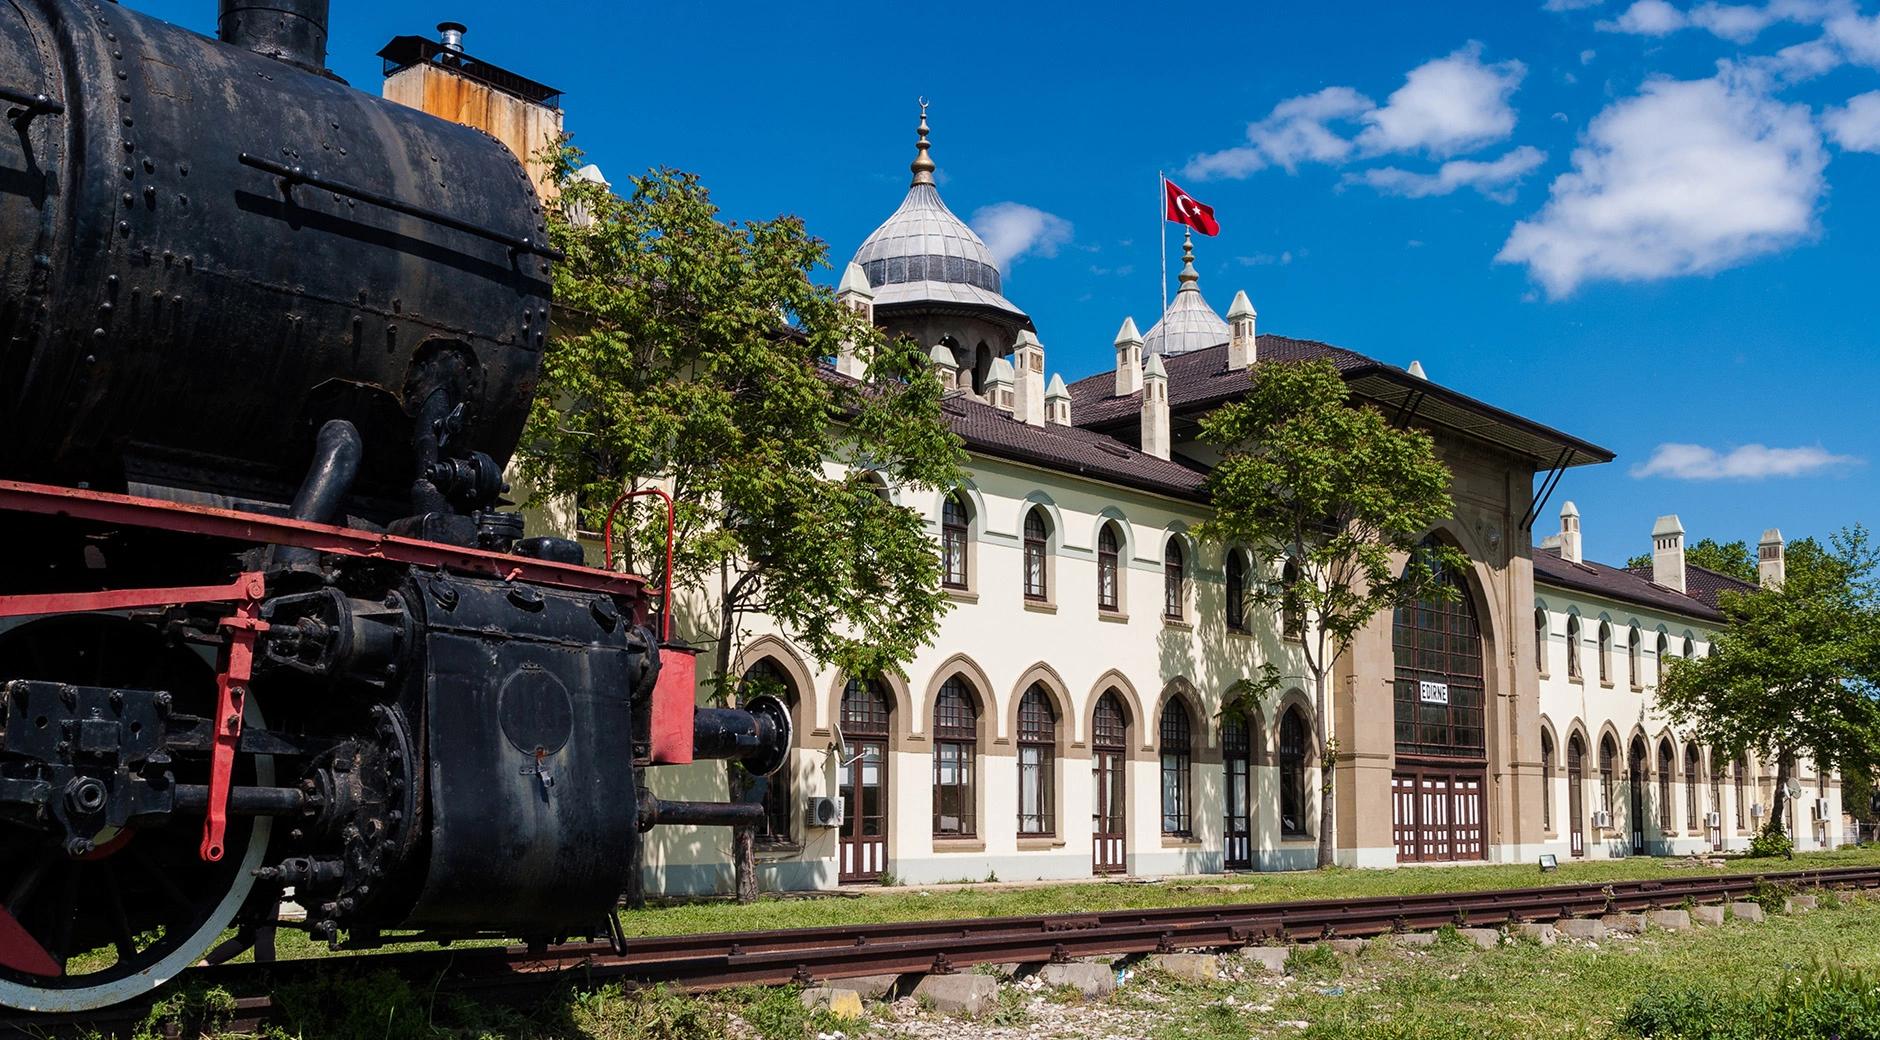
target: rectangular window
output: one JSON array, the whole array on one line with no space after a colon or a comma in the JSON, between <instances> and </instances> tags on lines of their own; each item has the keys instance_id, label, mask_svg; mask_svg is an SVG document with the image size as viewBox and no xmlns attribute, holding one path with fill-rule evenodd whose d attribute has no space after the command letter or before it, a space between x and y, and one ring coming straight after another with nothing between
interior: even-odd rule
<instances>
[{"instance_id":1,"label":"rectangular window","mask_svg":"<svg viewBox=\"0 0 1880 1040\"><path fill-rule=\"evenodd\" d=\"M1024 598L1041 602L1047 598L1045 544L1041 541L1035 541L1027 539L1024 549Z\"/></svg>"},{"instance_id":2,"label":"rectangular window","mask_svg":"<svg viewBox=\"0 0 1880 1040\"><path fill-rule=\"evenodd\" d=\"M1099 556L1098 589L1099 608L1106 611L1115 611L1119 610L1118 587L1118 564L1115 556Z\"/></svg>"},{"instance_id":3,"label":"rectangular window","mask_svg":"<svg viewBox=\"0 0 1880 1040\"><path fill-rule=\"evenodd\" d=\"M967 554L966 533L964 529L948 527L943 530L943 582L949 588L963 589L967 587Z\"/></svg>"},{"instance_id":4,"label":"rectangular window","mask_svg":"<svg viewBox=\"0 0 1880 1040\"><path fill-rule=\"evenodd\" d=\"M1019 775L1018 781L1019 833L1028 836L1049 836L1055 833L1052 809L1053 801L1051 785L1053 766L1051 752L1048 747L1033 745L1021 745L1018 753Z\"/></svg>"},{"instance_id":5,"label":"rectangular window","mask_svg":"<svg viewBox=\"0 0 1880 1040\"><path fill-rule=\"evenodd\" d=\"M935 743L933 788L934 806L933 832L936 836L953 837L971 837L974 833L972 775L972 745L950 741L940 741Z\"/></svg>"},{"instance_id":6,"label":"rectangular window","mask_svg":"<svg viewBox=\"0 0 1880 1040\"><path fill-rule=\"evenodd\" d=\"M1161 756L1162 824L1163 833L1173 836L1187 836L1192 832L1190 811L1189 790L1190 756L1185 753L1165 753Z\"/></svg>"}]
</instances>

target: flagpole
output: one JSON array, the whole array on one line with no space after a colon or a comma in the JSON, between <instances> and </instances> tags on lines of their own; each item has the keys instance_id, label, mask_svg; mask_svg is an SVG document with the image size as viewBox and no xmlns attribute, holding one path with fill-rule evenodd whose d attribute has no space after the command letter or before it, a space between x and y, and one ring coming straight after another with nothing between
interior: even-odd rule
<instances>
[{"instance_id":1,"label":"flagpole","mask_svg":"<svg viewBox=\"0 0 1880 1040\"><path fill-rule=\"evenodd\" d=\"M1167 279L1167 219L1165 210L1166 186L1166 176L1159 169L1158 174L1158 210L1161 239L1161 284L1163 313L1166 313L1168 304Z\"/></svg>"}]
</instances>

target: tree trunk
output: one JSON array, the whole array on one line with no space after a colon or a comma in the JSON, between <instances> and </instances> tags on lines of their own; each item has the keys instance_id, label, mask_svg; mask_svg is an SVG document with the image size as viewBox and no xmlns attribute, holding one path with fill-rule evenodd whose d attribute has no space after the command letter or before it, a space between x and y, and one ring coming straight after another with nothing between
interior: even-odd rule
<instances>
[{"instance_id":1,"label":"tree trunk","mask_svg":"<svg viewBox=\"0 0 1880 1040\"><path fill-rule=\"evenodd\" d=\"M734 830L734 856L737 866L736 889L736 901L743 904L755 903L758 893L757 875L754 857L754 828L737 826Z\"/></svg>"},{"instance_id":2,"label":"tree trunk","mask_svg":"<svg viewBox=\"0 0 1880 1040\"><path fill-rule=\"evenodd\" d=\"M1788 800L1786 788L1791 768L1790 758L1784 751L1778 754L1778 767L1775 779L1775 788L1772 798L1770 815L1764 831L1765 834L1785 833L1784 818Z\"/></svg>"},{"instance_id":3,"label":"tree trunk","mask_svg":"<svg viewBox=\"0 0 1880 1040\"><path fill-rule=\"evenodd\" d=\"M1316 726L1320 751L1322 786L1319 814L1317 866L1323 868L1333 866L1335 851L1335 808L1334 797L1335 769L1330 752L1330 719L1325 676L1322 669L1314 671Z\"/></svg>"},{"instance_id":4,"label":"tree trunk","mask_svg":"<svg viewBox=\"0 0 1880 1040\"><path fill-rule=\"evenodd\" d=\"M734 827L733 832L733 857L736 900L740 903L756 902L758 891L757 873L754 852L754 830L749 827ZM737 698L734 692L736 677L731 675L731 650L736 613L727 589L721 580L721 603L718 640L715 655L716 676L728 704L735 705ZM733 801L741 800L743 793L738 764L729 761L725 764L728 793Z\"/></svg>"}]
</instances>

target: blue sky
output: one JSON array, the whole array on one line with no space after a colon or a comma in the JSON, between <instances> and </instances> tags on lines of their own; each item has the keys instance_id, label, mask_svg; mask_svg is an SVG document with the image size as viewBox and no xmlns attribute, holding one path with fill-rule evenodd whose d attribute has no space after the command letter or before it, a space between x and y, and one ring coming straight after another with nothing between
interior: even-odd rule
<instances>
[{"instance_id":1,"label":"blue sky","mask_svg":"<svg viewBox=\"0 0 1880 1040\"><path fill-rule=\"evenodd\" d=\"M1071 379L1111 366L1111 341L1125 314L1146 329L1160 309L1158 169L1216 208L1223 234L1197 245L1203 292L1219 311L1244 287L1260 313L1260 331L1326 340L1402 365L1419 358L1433 379L1616 450L1618 462L1571 471L1549 509L1572 497L1583 511L1588 556L1614 562L1647 549L1654 516L1676 511L1691 537L1749 538L1774 525L1792 538L1876 519L1874 387L1880 376L1875 280L1880 257L1880 10L1873 0L1640 0L1526 0L1433 4L1150 4L1018 5L540 4L335 2L330 65L358 87L376 90L379 47L395 33L427 33L444 17L467 22L469 52L561 88L574 138L616 183L655 164L697 171L732 219L799 213L841 264L905 191L919 95L927 96L943 196L1006 254L1006 294L1034 317L1051 368ZM131 0L132 6L212 32L214 3Z\"/></svg>"}]
</instances>

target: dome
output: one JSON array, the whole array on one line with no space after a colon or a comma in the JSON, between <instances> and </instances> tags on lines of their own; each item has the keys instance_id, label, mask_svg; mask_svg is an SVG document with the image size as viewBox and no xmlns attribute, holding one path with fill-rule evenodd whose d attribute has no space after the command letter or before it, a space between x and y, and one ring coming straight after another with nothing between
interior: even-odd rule
<instances>
[{"instance_id":1,"label":"dome","mask_svg":"<svg viewBox=\"0 0 1880 1040\"><path fill-rule=\"evenodd\" d=\"M912 183L902 203L889 218L867 237L852 259L863 270L875 292L876 307L915 303L970 305L999 312L1009 320L1028 322L1026 315L1002 296L1002 274L983 240L947 207L934 185L925 112L923 108Z\"/></svg>"},{"instance_id":2,"label":"dome","mask_svg":"<svg viewBox=\"0 0 1880 1040\"><path fill-rule=\"evenodd\" d=\"M1144 356L1161 354L1176 355L1214 347L1228 342L1231 334L1228 323L1212 310L1198 289L1198 273L1193 264L1192 235L1184 235L1184 264L1180 274L1181 287L1161 317L1144 337Z\"/></svg>"}]
</instances>

